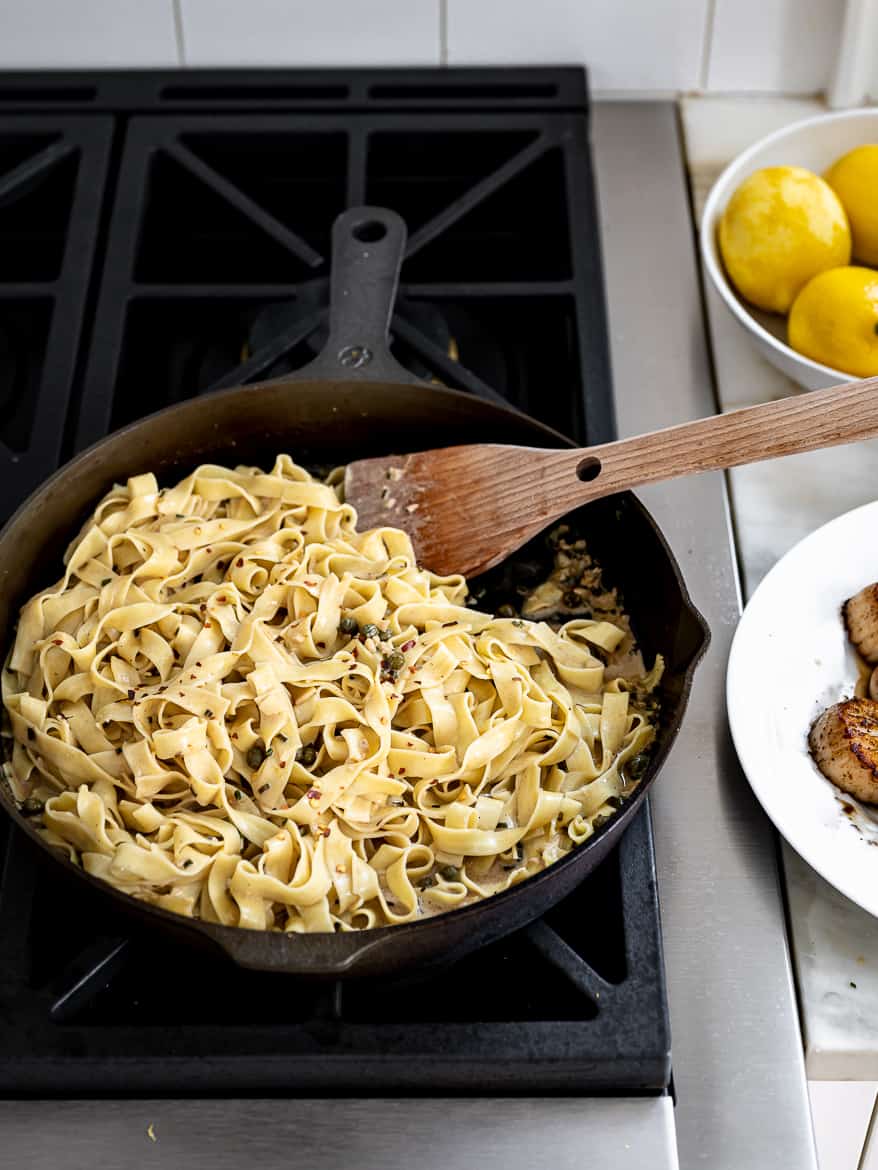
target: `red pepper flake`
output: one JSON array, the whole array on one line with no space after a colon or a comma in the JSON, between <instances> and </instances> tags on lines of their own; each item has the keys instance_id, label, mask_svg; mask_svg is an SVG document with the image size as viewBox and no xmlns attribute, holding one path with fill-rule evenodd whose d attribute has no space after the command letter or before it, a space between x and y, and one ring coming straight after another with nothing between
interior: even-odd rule
<instances>
[{"instance_id":1,"label":"red pepper flake","mask_svg":"<svg viewBox=\"0 0 878 1170\"><path fill-rule=\"evenodd\" d=\"M59 646L63 644L62 639L53 639L53 644L57 646Z\"/></svg>"},{"instance_id":2,"label":"red pepper flake","mask_svg":"<svg viewBox=\"0 0 878 1170\"><path fill-rule=\"evenodd\" d=\"M316 641L316 646L320 649L325 649L326 644L322 641L318 641L317 643Z\"/></svg>"},{"instance_id":3,"label":"red pepper flake","mask_svg":"<svg viewBox=\"0 0 878 1170\"><path fill-rule=\"evenodd\" d=\"M199 668L202 666L202 662L201 661L197 661L195 664L196 667Z\"/></svg>"},{"instance_id":4,"label":"red pepper flake","mask_svg":"<svg viewBox=\"0 0 878 1170\"><path fill-rule=\"evenodd\" d=\"M329 828L325 828L321 830L317 830L320 832L323 837L328 837L330 834L330 830Z\"/></svg>"},{"instance_id":5,"label":"red pepper flake","mask_svg":"<svg viewBox=\"0 0 878 1170\"><path fill-rule=\"evenodd\" d=\"M411 639L402 645L400 648L402 652L406 652L416 645L416 639Z\"/></svg>"},{"instance_id":6,"label":"red pepper flake","mask_svg":"<svg viewBox=\"0 0 878 1170\"><path fill-rule=\"evenodd\" d=\"M236 740L238 739L238 733L234 732L232 732L230 736L231 739Z\"/></svg>"},{"instance_id":7,"label":"red pepper flake","mask_svg":"<svg viewBox=\"0 0 878 1170\"><path fill-rule=\"evenodd\" d=\"M203 628L208 629L210 628L210 622L206 621L203 626Z\"/></svg>"},{"instance_id":8,"label":"red pepper flake","mask_svg":"<svg viewBox=\"0 0 878 1170\"><path fill-rule=\"evenodd\" d=\"M358 658L358 647L354 646L351 652L353 657L356 659Z\"/></svg>"},{"instance_id":9,"label":"red pepper flake","mask_svg":"<svg viewBox=\"0 0 878 1170\"><path fill-rule=\"evenodd\" d=\"M399 775L401 776L406 774L406 768L402 767L399 770Z\"/></svg>"},{"instance_id":10,"label":"red pepper flake","mask_svg":"<svg viewBox=\"0 0 878 1170\"><path fill-rule=\"evenodd\" d=\"M206 608L206 604L200 604L199 607L199 611L201 612L205 612L207 607Z\"/></svg>"},{"instance_id":11,"label":"red pepper flake","mask_svg":"<svg viewBox=\"0 0 878 1170\"><path fill-rule=\"evenodd\" d=\"M127 697L129 700L133 700L135 696L135 691L132 689L127 689Z\"/></svg>"},{"instance_id":12,"label":"red pepper flake","mask_svg":"<svg viewBox=\"0 0 878 1170\"><path fill-rule=\"evenodd\" d=\"M237 567L242 567L244 563L243 558L239 557L235 562Z\"/></svg>"},{"instance_id":13,"label":"red pepper flake","mask_svg":"<svg viewBox=\"0 0 878 1170\"><path fill-rule=\"evenodd\" d=\"M208 546L205 551L209 554L212 552L212 548Z\"/></svg>"},{"instance_id":14,"label":"red pepper flake","mask_svg":"<svg viewBox=\"0 0 878 1170\"><path fill-rule=\"evenodd\" d=\"M190 679L196 679L196 677L197 677L195 673L191 673L190 675Z\"/></svg>"}]
</instances>

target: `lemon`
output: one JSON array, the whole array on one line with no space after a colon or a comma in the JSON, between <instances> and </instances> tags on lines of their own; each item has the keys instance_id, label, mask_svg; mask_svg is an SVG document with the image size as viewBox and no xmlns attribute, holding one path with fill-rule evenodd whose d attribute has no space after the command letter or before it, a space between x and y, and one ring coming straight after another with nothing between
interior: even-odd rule
<instances>
[{"instance_id":1,"label":"lemon","mask_svg":"<svg viewBox=\"0 0 878 1170\"><path fill-rule=\"evenodd\" d=\"M878 265L878 144L869 144L855 148L837 160L825 175L825 179L838 196L847 214L851 228L853 257L867 265Z\"/></svg>"},{"instance_id":2,"label":"lemon","mask_svg":"<svg viewBox=\"0 0 878 1170\"><path fill-rule=\"evenodd\" d=\"M815 277L801 291L793 304L788 321L788 341L793 348L811 359L856 377L878 376L878 271L858 266L834 268Z\"/></svg>"},{"instance_id":3,"label":"lemon","mask_svg":"<svg viewBox=\"0 0 878 1170\"><path fill-rule=\"evenodd\" d=\"M850 263L851 248L850 228L842 204L827 183L814 173L799 167L771 167L755 172L735 190L720 220L718 236L720 249L727 272L736 289L746 300L763 309L785 314L802 287L813 277L826 270Z\"/></svg>"}]
</instances>

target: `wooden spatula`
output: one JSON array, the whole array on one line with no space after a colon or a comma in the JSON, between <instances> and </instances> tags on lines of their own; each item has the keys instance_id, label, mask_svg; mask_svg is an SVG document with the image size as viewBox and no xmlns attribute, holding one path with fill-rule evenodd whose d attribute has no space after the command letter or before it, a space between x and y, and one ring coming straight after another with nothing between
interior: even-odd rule
<instances>
[{"instance_id":1,"label":"wooden spatula","mask_svg":"<svg viewBox=\"0 0 878 1170\"><path fill-rule=\"evenodd\" d=\"M871 378L683 424L638 437L584 449L558 450L486 444L467 445L357 461L348 465L345 477L346 499L357 508L360 529L386 525L401 528L410 533L419 562L437 573L476 575L503 560L553 520L592 500L642 485L878 436L878 378Z\"/></svg>"}]
</instances>

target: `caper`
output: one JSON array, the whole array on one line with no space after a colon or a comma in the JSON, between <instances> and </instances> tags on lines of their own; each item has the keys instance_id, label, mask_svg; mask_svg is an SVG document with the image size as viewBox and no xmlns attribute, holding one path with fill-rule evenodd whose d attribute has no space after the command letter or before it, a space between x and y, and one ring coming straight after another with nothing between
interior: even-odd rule
<instances>
[{"instance_id":1,"label":"caper","mask_svg":"<svg viewBox=\"0 0 878 1170\"><path fill-rule=\"evenodd\" d=\"M635 779L641 778L647 767L650 759L646 753L639 753L632 758L628 763L627 770L630 776Z\"/></svg>"},{"instance_id":2,"label":"caper","mask_svg":"<svg viewBox=\"0 0 878 1170\"><path fill-rule=\"evenodd\" d=\"M362 637L365 639L377 637L379 634L379 627L373 623L366 623L361 630Z\"/></svg>"},{"instance_id":3,"label":"caper","mask_svg":"<svg viewBox=\"0 0 878 1170\"><path fill-rule=\"evenodd\" d=\"M387 641L391 639L393 635L391 629L381 629L378 634L378 638L382 641Z\"/></svg>"},{"instance_id":4,"label":"caper","mask_svg":"<svg viewBox=\"0 0 878 1170\"><path fill-rule=\"evenodd\" d=\"M506 618L513 618L517 616L517 611L513 605L506 603L498 607L497 614L498 616Z\"/></svg>"},{"instance_id":5,"label":"caper","mask_svg":"<svg viewBox=\"0 0 878 1170\"><path fill-rule=\"evenodd\" d=\"M27 817L37 816L43 812L44 806L44 802L38 798L33 796L28 796L22 803L20 810L23 815Z\"/></svg>"},{"instance_id":6,"label":"caper","mask_svg":"<svg viewBox=\"0 0 878 1170\"><path fill-rule=\"evenodd\" d=\"M599 829L608 822L611 818L610 814L600 814L594 818L592 823L595 830Z\"/></svg>"},{"instance_id":7,"label":"caper","mask_svg":"<svg viewBox=\"0 0 878 1170\"><path fill-rule=\"evenodd\" d=\"M386 670L396 672L400 671L405 667L406 661L405 656L399 651L394 651L382 660L382 665Z\"/></svg>"},{"instance_id":8,"label":"caper","mask_svg":"<svg viewBox=\"0 0 878 1170\"><path fill-rule=\"evenodd\" d=\"M263 748L257 744L252 746L246 753L246 761L249 767L255 770L259 768L263 762L265 757L265 752Z\"/></svg>"},{"instance_id":9,"label":"caper","mask_svg":"<svg viewBox=\"0 0 878 1170\"><path fill-rule=\"evenodd\" d=\"M421 888L424 889L432 887L436 885L436 878L432 875L426 875L421 882Z\"/></svg>"},{"instance_id":10,"label":"caper","mask_svg":"<svg viewBox=\"0 0 878 1170\"><path fill-rule=\"evenodd\" d=\"M346 616L341 618L339 625L341 632L350 635L354 635L358 632L359 628L358 622L352 617Z\"/></svg>"},{"instance_id":11,"label":"caper","mask_svg":"<svg viewBox=\"0 0 878 1170\"><path fill-rule=\"evenodd\" d=\"M317 752L313 745L307 745L300 748L297 752L295 757L296 761L306 767L312 766L315 762L317 758Z\"/></svg>"},{"instance_id":12,"label":"caper","mask_svg":"<svg viewBox=\"0 0 878 1170\"><path fill-rule=\"evenodd\" d=\"M458 881L460 878L460 872L459 868L450 865L446 865L439 870L440 876L447 881Z\"/></svg>"}]
</instances>

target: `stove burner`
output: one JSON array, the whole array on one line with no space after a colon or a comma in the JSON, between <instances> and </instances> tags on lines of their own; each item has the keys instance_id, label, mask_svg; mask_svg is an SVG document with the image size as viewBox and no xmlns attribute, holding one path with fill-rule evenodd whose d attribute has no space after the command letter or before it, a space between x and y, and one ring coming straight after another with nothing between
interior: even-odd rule
<instances>
[{"instance_id":1,"label":"stove burner","mask_svg":"<svg viewBox=\"0 0 878 1170\"><path fill-rule=\"evenodd\" d=\"M301 344L301 350L307 353L307 360L317 356L328 340L327 314L329 290L328 277L306 282L298 286L296 300L272 303L257 311L240 352L243 361L264 350L287 330L312 317L319 316L319 323ZM445 314L439 305L428 302L400 302L397 311L417 330L435 346L445 352L452 361L459 361L459 350ZM398 355L401 362L415 378L440 382L431 368L417 352L399 344L394 336L391 324L391 349L404 352ZM301 366L288 351L265 368L261 376L270 378L283 377ZM227 371L222 376L223 385L228 385L235 374Z\"/></svg>"}]
</instances>

